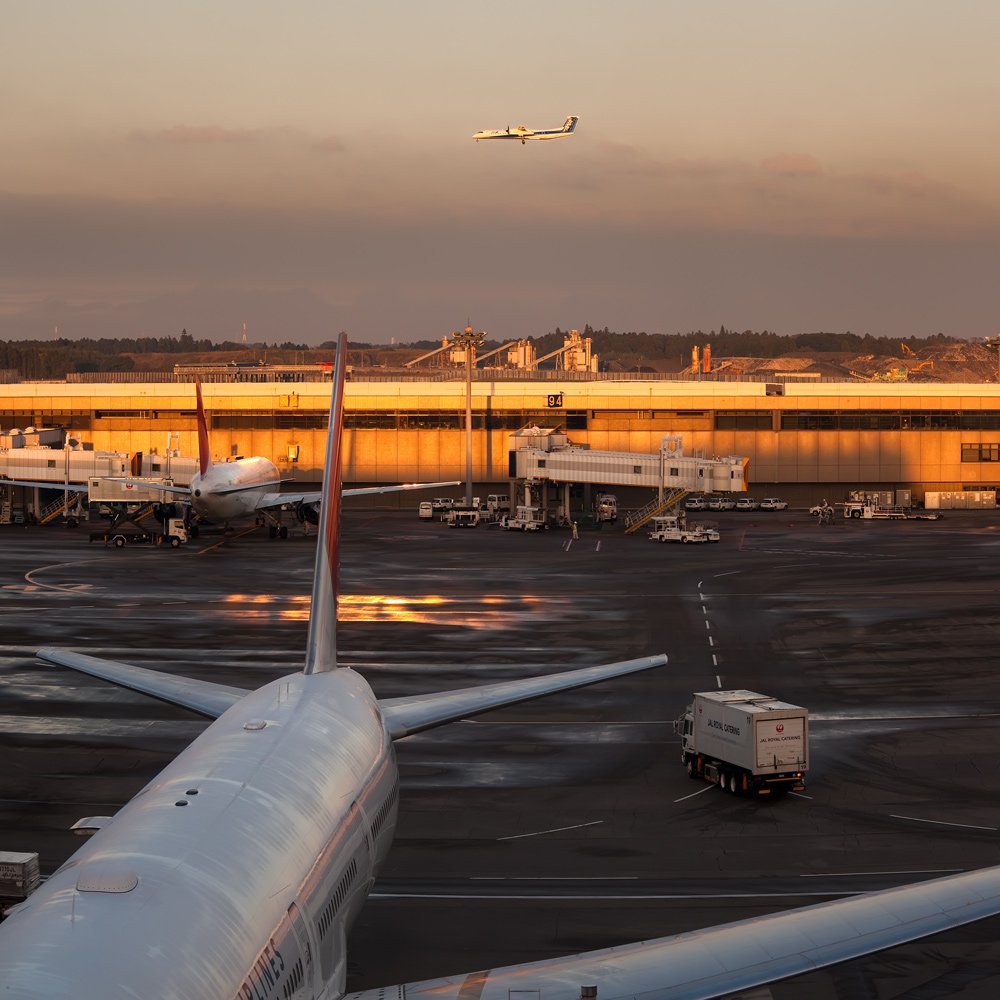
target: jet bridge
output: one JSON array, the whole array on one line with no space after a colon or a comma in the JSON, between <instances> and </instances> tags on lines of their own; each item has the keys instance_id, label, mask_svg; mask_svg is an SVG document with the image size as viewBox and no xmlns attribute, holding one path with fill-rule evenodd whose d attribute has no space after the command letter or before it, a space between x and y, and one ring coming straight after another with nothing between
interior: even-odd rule
<instances>
[{"instance_id":1,"label":"jet bridge","mask_svg":"<svg viewBox=\"0 0 1000 1000\"><path fill-rule=\"evenodd\" d=\"M626 531L633 531L665 507L675 505L687 492L740 492L746 489L748 460L740 456L710 457L702 453L684 454L682 435L668 435L663 438L658 453L644 453L597 451L573 445L563 431L551 428L527 427L510 436L510 472L516 480L564 485L567 497L570 484L646 487L657 491L657 498L639 513L638 517L626 519Z\"/></svg>"}]
</instances>

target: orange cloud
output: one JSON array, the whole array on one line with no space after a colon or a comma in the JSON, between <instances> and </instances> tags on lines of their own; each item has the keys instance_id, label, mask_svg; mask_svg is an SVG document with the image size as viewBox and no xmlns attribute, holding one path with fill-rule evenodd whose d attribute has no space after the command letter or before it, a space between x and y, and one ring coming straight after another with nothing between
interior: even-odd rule
<instances>
[{"instance_id":1,"label":"orange cloud","mask_svg":"<svg viewBox=\"0 0 1000 1000\"><path fill-rule=\"evenodd\" d=\"M769 173L785 176L815 176L823 173L823 169L819 160L809 154L795 153L781 153L761 161L761 168Z\"/></svg>"}]
</instances>

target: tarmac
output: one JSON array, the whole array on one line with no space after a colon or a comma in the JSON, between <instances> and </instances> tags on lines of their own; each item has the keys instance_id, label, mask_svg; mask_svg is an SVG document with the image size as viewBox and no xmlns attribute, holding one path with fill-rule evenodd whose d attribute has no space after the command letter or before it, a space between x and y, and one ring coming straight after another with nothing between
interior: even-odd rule
<instances>
[{"instance_id":1,"label":"tarmac","mask_svg":"<svg viewBox=\"0 0 1000 1000\"><path fill-rule=\"evenodd\" d=\"M418 520L414 512L346 512L341 565L340 657L385 697L470 685L666 651L669 666L456 723L400 741L401 803L395 845L348 944L350 989L389 985L626 943L1000 862L1000 688L997 678L1000 511L950 511L937 521L818 523L803 512L726 512L691 518L719 525L720 544L657 544L613 526L572 539L568 530L524 534L483 527L466 531ZM44 876L80 846L67 828L82 816L113 814L208 724L187 712L33 659L35 648L53 645L249 688L300 667L306 639L314 538L267 539L260 529L228 539L206 533L177 551L138 545L119 550L88 542L85 529L0 528L0 850L38 851ZM805 793L770 801L738 798L686 777L672 725L695 690L754 689L809 708L812 764ZM769 988L774 998L993 998L1000 994L1000 920L991 920Z\"/></svg>"}]
</instances>

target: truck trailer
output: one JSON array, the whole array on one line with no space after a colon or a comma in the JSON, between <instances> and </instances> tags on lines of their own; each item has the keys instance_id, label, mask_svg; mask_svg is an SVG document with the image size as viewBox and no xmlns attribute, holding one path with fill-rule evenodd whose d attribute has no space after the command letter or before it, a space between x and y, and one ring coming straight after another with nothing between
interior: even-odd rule
<instances>
[{"instance_id":1,"label":"truck trailer","mask_svg":"<svg viewBox=\"0 0 1000 1000\"><path fill-rule=\"evenodd\" d=\"M694 693L692 703L674 725L682 740L682 760L691 778L709 781L734 794L766 795L803 790L808 764L808 713L806 709L746 689Z\"/></svg>"}]
</instances>

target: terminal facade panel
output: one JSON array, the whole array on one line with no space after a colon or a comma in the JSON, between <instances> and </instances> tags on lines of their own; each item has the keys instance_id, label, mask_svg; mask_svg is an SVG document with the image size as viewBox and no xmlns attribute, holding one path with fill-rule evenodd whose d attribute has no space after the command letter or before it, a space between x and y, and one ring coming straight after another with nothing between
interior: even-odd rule
<instances>
[{"instance_id":1,"label":"terminal facade panel","mask_svg":"<svg viewBox=\"0 0 1000 1000\"><path fill-rule=\"evenodd\" d=\"M911 487L917 499L927 490L978 489L1000 484L1000 385L956 384L783 383L603 379L597 376L583 380L477 380L473 382L473 479L478 483L507 483L509 434L529 425L562 427L576 445L599 451L658 454L663 436L681 433L689 453L746 456L749 461L747 489L770 491L777 487L805 500L817 491L838 495L856 487ZM357 376L347 386L345 421L345 481L358 484L465 478L465 386L463 381L367 381ZM171 452L189 456L197 454L193 384L155 383L20 383L4 385L0 393L0 447L16 447L11 428L64 427L95 450L158 457ZM325 448L328 386L318 381L290 386L280 383L214 383L203 386L210 415L212 445L216 458L262 455L275 461L285 478L317 482Z\"/></svg>"}]
</instances>

